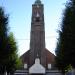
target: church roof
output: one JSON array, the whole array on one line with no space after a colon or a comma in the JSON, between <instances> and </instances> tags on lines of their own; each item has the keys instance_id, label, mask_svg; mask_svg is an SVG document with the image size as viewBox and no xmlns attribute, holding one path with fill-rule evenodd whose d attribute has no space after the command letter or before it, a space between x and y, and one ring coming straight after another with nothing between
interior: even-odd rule
<instances>
[{"instance_id":1,"label":"church roof","mask_svg":"<svg viewBox=\"0 0 75 75\"><path fill-rule=\"evenodd\" d=\"M54 64L55 62L55 55L48 50L46 49L45 48L46 52L46 64ZM20 58L21 58L23 64L26 63L27 63L28 65L29 61L30 50L29 50L23 54Z\"/></svg>"},{"instance_id":2,"label":"church roof","mask_svg":"<svg viewBox=\"0 0 75 75\"><path fill-rule=\"evenodd\" d=\"M54 64L55 62L55 55L52 53L47 49L46 50L46 58L47 62L46 60L47 64Z\"/></svg>"},{"instance_id":3,"label":"church roof","mask_svg":"<svg viewBox=\"0 0 75 75\"><path fill-rule=\"evenodd\" d=\"M21 59L23 64L26 63L28 64L29 62L29 56L30 50L29 50L26 52L21 56L20 55L20 59Z\"/></svg>"}]
</instances>

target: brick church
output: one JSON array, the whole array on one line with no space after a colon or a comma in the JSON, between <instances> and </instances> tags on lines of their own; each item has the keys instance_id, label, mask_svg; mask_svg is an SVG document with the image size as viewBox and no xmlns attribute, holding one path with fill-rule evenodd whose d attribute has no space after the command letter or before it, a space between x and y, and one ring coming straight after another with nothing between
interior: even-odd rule
<instances>
[{"instance_id":1,"label":"brick church","mask_svg":"<svg viewBox=\"0 0 75 75\"><path fill-rule=\"evenodd\" d=\"M50 52L50 50L46 49L45 44L45 29L44 14L44 6L41 2L40 0L36 0L34 4L32 6L32 10L31 25L30 40L30 49L26 52L19 58L21 58L23 65L23 67L26 71L27 69L29 73L32 74L43 74L44 73L45 75L46 70L51 69L55 68L54 67L55 61L55 55Z\"/></svg>"},{"instance_id":2,"label":"brick church","mask_svg":"<svg viewBox=\"0 0 75 75\"><path fill-rule=\"evenodd\" d=\"M30 36L31 34L30 39L30 49L25 53L21 56L21 57L23 64L27 64L28 68L32 66L35 62L35 59L38 58L40 59L40 64L46 68L48 68L48 64L53 64L54 62L54 56L55 58L54 54L53 54L48 50L45 48L45 29L44 14L44 7L40 0L36 0L34 4L32 6L32 10L31 25L31 29Z\"/></svg>"}]
</instances>

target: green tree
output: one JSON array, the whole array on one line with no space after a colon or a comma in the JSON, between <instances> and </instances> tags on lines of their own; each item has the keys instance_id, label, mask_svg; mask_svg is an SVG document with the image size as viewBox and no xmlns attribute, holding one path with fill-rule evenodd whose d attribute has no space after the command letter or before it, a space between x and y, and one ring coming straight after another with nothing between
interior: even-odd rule
<instances>
[{"instance_id":1,"label":"green tree","mask_svg":"<svg viewBox=\"0 0 75 75\"><path fill-rule=\"evenodd\" d=\"M0 73L3 73L5 71L6 67L7 60L9 51L8 50L8 27L7 29L8 21L8 17L9 16L5 15L3 8L0 7Z\"/></svg>"},{"instance_id":2,"label":"green tree","mask_svg":"<svg viewBox=\"0 0 75 75\"><path fill-rule=\"evenodd\" d=\"M9 41L9 52L10 50L9 55L9 60L7 64L7 71L13 73L17 68L18 70L21 65L21 62L18 56L18 51L15 39L13 35L13 33L10 33L8 37Z\"/></svg>"},{"instance_id":3,"label":"green tree","mask_svg":"<svg viewBox=\"0 0 75 75\"><path fill-rule=\"evenodd\" d=\"M13 35L13 33L8 33L8 17L4 12L3 8L1 6L0 8L0 74L3 75L5 71L13 73L11 72L13 72L18 68L19 68L21 62L18 56L17 51L18 50L17 47L15 39Z\"/></svg>"},{"instance_id":4,"label":"green tree","mask_svg":"<svg viewBox=\"0 0 75 75\"><path fill-rule=\"evenodd\" d=\"M74 59L75 55L75 0L69 0L68 2L67 0L65 11L64 12L62 21L61 26L61 30L59 30L59 37L56 50L56 59L57 67L63 71L64 73L66 69L67 71L70 66L71 66L75 68L75 57Z\"/></svg>"}]
</instances>

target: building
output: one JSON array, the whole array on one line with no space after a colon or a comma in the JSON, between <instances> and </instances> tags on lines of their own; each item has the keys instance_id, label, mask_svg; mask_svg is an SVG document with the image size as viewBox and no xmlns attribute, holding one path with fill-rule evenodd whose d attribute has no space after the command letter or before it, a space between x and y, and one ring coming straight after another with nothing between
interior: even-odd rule
<instances>
[{"instance_id":1,"label":"building","mask_svg":"<svg viewBox=\"0 0 75 75\"><path fill-rule=\"evenodd\" d=\"M44 66L46 68L48 68L48 64L53 64L55 61L54 62L55 58L54 60L55 56L55 55L50 52L48 52L50 51L45 48L45 29L44 14L44 6L41 2L40 0L36 0L34 4L32 6L32 10L31 25L31 29L30 36L31 34L30 39L30 49L25 53L21 56L21 57L23 64L27 64L28 68L32 66L35 62L35 59L38 58L40 59L40 64Z\"/></svg>"},{"instance_id":2,"label":"building","mask_svg":"<svg viewBox=\"0 0 75 75\"><path fill-rule=\"evenodd\" d=\"M54 67L55 61L55 55L50 52L50 51L46 49L45 44L45 29L44 14L44 6L41 2L40 0L36 0L34 4L32 6L32 10L31 25L31 29L30 36L31 34L30 39L30 49L26 52L20 57L22 61L23 64L22 69L25 71L23 72L22 70L22 73L26 73L26 75L31 74L37 74L37 75L49 73L49 71L47 71L52 69L53 70L56 68ZM19 71L20 73L20 70L17 70L17 73Z\"/></svg>"}]
</instances>

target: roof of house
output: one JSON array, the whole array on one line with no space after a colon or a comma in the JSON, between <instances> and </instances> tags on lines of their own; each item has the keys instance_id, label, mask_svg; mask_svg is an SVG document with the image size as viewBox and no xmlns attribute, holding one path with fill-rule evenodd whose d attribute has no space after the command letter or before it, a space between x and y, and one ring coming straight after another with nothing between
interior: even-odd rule
<instances>
[{"instance_id":1,"label":"roof of house","mask_svg":"<svg viewBox=\"0 0 75 75\"><path fill-rule=\"evenodd\" d=\"M46 48L46 60L47 64L51 64L55 62L55 55L48 50ZM30 50L29 50L23 54L20 58L21 58L23 65L25 63L29 63L29 56Z\"/></svg>"}]
</instances>

